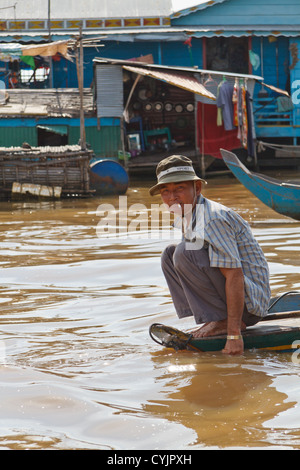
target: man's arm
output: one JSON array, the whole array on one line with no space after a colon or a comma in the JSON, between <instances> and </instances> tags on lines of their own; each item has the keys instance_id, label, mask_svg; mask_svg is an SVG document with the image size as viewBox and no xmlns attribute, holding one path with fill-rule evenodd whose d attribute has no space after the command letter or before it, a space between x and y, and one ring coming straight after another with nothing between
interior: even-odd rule
<instances>
[{"instance_id":1,"label":"man's arm","mask_svg":"<svg viewBox=\"0 0 300 470\"><path fill-rule=\"evenodd\" d=\"M227 336L237 336L241 335L241 331L245 326L242 322L242 317L244 309L245 298L244 293L244 276L241 268L219 268L225 278L225 289L227 305ZM242 354L244 350L244 346L243 339L227 339L225 347L223 351L226 354Z\"/></svg>"}]
</instances>

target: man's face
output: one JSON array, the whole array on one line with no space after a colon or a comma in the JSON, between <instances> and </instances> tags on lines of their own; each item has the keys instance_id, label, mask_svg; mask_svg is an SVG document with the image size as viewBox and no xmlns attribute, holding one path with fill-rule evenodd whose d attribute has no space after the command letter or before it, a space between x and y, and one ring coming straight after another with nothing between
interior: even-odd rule
<instances>
[{"instance_id":1,"label":"man's face","mask_svg":"<svg viewBox=\"0 0 300 470\"><path fill-rule=\"evenodd\" d=\"M165 184L160 187L160 192L163 202L170 207L177 205L181 207L182 215L184 212L184 206L189 205L194 206L196 202L196 197L200 194L201 190L201 181L185 181L183 182L173 183L169 183Z\"/></svg>"}]
</instances>

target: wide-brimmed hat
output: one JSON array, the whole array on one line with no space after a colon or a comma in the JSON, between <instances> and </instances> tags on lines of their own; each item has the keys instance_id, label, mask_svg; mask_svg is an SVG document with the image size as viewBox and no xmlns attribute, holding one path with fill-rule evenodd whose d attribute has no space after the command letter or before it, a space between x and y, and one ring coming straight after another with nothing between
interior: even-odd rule
<instances>
[{"instance_id":1,"label":"wide-brimmed hat","mask_svg":"<svg viewBox=\"0 0 300 470\"><path fill-rule=\"evenodd\" d=\"M186 181L194 181L199 180L206 183L206 181L198 177L195 172L193 165L192 160L185 156L179 155L172 155L159 162L156 169L157 183L156 185L150 188L149 192L151 196L158 194L161 186L164 184L171 183Z\"/></svg>"}]
</instances>

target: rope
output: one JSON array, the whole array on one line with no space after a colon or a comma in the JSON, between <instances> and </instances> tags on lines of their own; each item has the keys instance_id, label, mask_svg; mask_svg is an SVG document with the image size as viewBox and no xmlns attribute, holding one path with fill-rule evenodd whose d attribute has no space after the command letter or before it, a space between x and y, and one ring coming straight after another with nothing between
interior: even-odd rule
<instances>
[{"instance_id":1,"label":"rope","mask_svg":"<svg viewBox=\"0 0 300 470\"><path fill-rule=\"evenodd\" d=\"M271 144L260 141L257 141L257 144L258 152L261 152L266 150L266 148L269 148L275 150L281 149L283 152L290 153L295 153L295 152L299 153L299 157L300 155L300 147L294 146L288 146L277 144Z\"/></svg>"}]
</instances>

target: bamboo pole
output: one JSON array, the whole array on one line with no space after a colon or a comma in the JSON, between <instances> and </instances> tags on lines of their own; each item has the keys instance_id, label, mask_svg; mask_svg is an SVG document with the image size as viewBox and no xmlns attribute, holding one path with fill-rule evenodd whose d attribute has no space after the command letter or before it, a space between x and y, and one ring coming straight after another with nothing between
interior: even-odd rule
<instances>
[{"instance_id":1,"label":"bamboo pole","mask_svg":"<svg viewBox=\"0 0 300 470\"><path fill-rule=\"evenodd\" d=\"M77 46L76 57L76 66L77 70L78 84L80 99L80 145L82 150L86 150L86 143L85 124L84 119L83 96L83 83L84 79L83 62L83 58L82 27L80 24L79 33L79 38Z\"/></svg>"}]
</instances>

